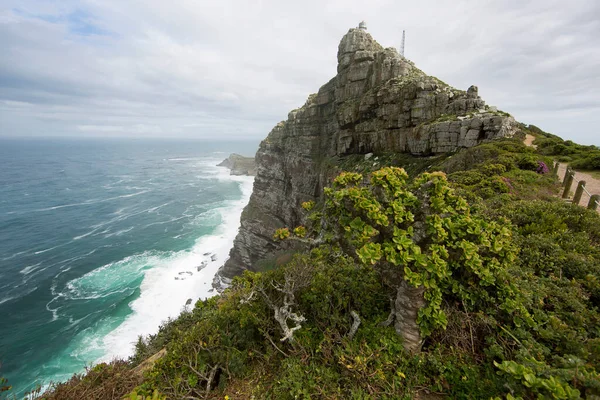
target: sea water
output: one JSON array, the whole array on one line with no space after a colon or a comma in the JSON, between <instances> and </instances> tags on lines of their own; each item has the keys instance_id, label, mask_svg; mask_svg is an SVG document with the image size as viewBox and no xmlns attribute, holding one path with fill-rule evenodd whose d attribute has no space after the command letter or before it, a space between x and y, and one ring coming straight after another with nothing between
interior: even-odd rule
<instances>
[{"instance_id":1,"label":"sea water","mask_svg":"<svg viewBox=\"0 0 600 400\"><path fill-rule=\"evenodd\" d=\"M229 170L215 166L232 152L253 156L258 142L223 142L162 140L90 139L84 140L62 139L18 140L0 139L0 376L6 376L18 395L36 386L64 380L93 363L131 356L138 336L154 333L163 321L180 313L190 298L194 301L214 295L211 285L214 274L227 257L238 228L240 215L251 194L253 178L229 176Z\"/></svg>"}]
</instances>

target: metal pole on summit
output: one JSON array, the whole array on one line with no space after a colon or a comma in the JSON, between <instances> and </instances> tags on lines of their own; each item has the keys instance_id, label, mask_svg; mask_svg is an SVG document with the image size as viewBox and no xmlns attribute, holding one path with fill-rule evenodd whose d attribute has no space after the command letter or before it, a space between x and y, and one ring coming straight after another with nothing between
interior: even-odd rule
<instances>
[{"instance_id":1,"label":"metal pole on summit","mask_svg":"<svg viewBox=\"0 0 600 400\"><path fill-rule=\"evenodd\" d=\"M400 50L400 54L403 58L404 57L405 51L405 30L403 30L402 39Z\"/></svg>"}]
</instances>

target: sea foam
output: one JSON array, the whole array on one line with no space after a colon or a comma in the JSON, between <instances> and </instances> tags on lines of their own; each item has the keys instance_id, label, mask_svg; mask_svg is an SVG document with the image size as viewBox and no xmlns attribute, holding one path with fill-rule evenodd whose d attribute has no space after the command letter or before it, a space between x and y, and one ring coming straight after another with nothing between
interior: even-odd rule
<instances>
[{"instance_id":1,"label":"sea foam","mask_svg":"<svg viewBox=\"0 0 600 400\"><path fill-rule=\"evenodd\" d=\"M101 362L132 355L138 336L151 334L156 332L161 323L180 314L188 299L195 301L213 296L212 281L219 268L226 260L238 230L241 213L248 201L252 190L253 178L229 176L227 170L219 168L215 177L219 179L227 179L239 182L242 198L236 201L231 201L216 210L221 216L221 223L212 235L200 237L191 249L167 254L160 258L152 260L153 267L144 271L144 276L140 289L140 296L129 304L133 312L115 329L98 341L86 341L101 347L104 354L96 361Z\"/></svg>"}]
</instances>

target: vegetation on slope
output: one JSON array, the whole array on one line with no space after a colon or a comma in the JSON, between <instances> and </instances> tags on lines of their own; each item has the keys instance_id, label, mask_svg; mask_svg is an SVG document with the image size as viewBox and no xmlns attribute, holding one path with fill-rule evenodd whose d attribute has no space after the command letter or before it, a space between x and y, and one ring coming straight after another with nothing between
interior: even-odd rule
<instances>
[{"instance_id":1,"label":"vegetation on slope","mask_svg":"<svg viewBox=\"0 0 600 400\"><path fill-rule=\"evenodd\" d=\"M92 386L114 384L142 361L166 347L166 354L146 372L142 381L121 384L131 398L147 396L175 398L321 398L326 399L407 398L435 394L452 398L542 398L575 399L600 395L600 247L600 218L597 213L553 199L558 183L547 170L552 160L515 140L500 140L459 152L436 166L447 173L421 174L410 178L400 169L386 168L370 173L344 173L337 178L321 204L304 204L308 215L304 226L276 231L279 239L303 241L313 249L297 255L286 266L264 273L245 273L223 295L199 302L175 320L166 322L156 334L139 340L133 359L93 368L102 372L98 379L83 377L55 386L44 398L83 399ZM426 300L416 314L417 345L410 345L416 334L396 304L401 290ZM128 372L115 370L125 364Z\"/></svg>"},{"instance_id":2,"label":"vegetation on slope","mask_svg":"<svg viewBox=\"0 0 600 400\"><path fill-rule=\"evenodd\" d=\"M600 148L593 145L588 146L577 144L570 140L564 140L559 137L543 131L535 126L530 125L524 128L527 132L538 137L534 143L537 146L539 154L554 156L559 162L568 162L574 169L589 170L600 170Z\"/></svg>"}]
</instances>

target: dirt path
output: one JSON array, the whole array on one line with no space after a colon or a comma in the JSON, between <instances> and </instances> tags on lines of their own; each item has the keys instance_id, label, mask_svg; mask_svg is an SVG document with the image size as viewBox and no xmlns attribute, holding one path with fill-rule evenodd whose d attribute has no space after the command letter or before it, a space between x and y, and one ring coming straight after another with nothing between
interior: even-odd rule
<instances>
[{"instance_id":1,"label":"dirt path","mask_svg":"<svg viewBox=\"0 0 600 400\"><path fill-rule=\"evenodd\" d=\"M537 145L533 145L533 141L537 138L535 136L528 134L526 134L526 137L524 141L524 144L527 146L534 147L532 148L537 149Z\"/></svg>"},{"instance_id":2,"label":"dirt path","mask_svg":"<svg viewBox=\"0 0 600 400\"><path fill-rule=\"evenodd\" d=\"M589 174L575 171L574 182L571 187L571 191L574 193L580 180L586 182L585 188L588 193L584 192L579 203L580 206L587 207L590 199L589 192L591 195L600 194L600 179L595 178ZM567 164L565 163L560 163L558 171L558 175L560 182L564 181ZM535 136L527 134L523 144L537 149L537 146L533 145L533 141L536 139ZM600 212L600 207L597 211Z\"/></svg>"},{"instance_id":3,"label":"dirt path","mask_svg":"<svg viewBox=\"0 0 600 400\"><path fill-rule=\"evenodd\" d=\"M571 191L574 192L577 187L579 181L586 181L585 189L592 195L596 194L600 194L600 180L595 178L590 175L586 173L576 171L575 173L574 182L571 187ZM567 164L562 164L562 162L559 166L558 175L559 179L563 181L565 176ZM579 205L587 207L590 197L584 190L584 193L579 204Z\"/></svg>"}]
</instances>

